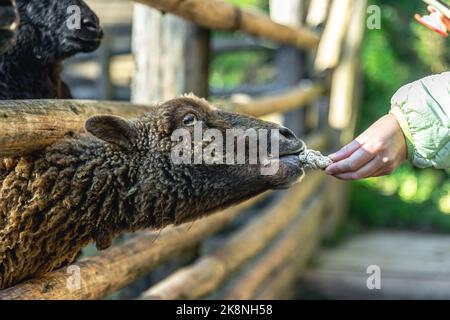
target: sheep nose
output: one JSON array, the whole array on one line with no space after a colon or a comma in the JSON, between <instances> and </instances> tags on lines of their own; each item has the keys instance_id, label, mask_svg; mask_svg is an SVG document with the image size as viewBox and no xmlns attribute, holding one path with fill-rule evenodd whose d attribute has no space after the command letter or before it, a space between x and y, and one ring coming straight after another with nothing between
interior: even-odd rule
<instances>
[{"instance_id":1,"label":"sheep nose","mask_svg":"<svg viewBox=\"0 0 450 320\"><path fill-rule=\"evenodd\" d=\"M297 138L293 131L288 128L284 127L285 126L280 126L279 128L279 132L281 136L282 136L288 140L296 140Z\"/></svg>"},{"instance_id":2,"label":"sheep nose","mask_svg":"<svg viewBox=\"0 0 450 320\"><path fill-rule=\"evenodd\" d=\"M86 18L82 20L83 25L89 30L94 32L98 32L100 28L97 22L90 18Z\"/></svg>"}]
</instances>

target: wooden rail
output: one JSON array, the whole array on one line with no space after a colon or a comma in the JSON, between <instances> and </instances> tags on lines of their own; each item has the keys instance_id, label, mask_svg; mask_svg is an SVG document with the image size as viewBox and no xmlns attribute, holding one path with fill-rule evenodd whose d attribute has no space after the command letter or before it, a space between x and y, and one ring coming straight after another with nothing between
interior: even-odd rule
<instances>
[{"instance_id":1,"label":"wooden rail","mask_svg":"<svg viewBox=\"0 0 450 320\"><path fill-rule=\"evenodd\" d=\"M272 282L271 276L284 266L288 262L301 256L303 263L306 263L310 253L314 246L310 246L311 243L317 243L317 241L311 241L313 237L318 238L321 232L322 211L324 207L324 195L319 195L314 198L312 203L302 212L300 216L280 239L271 247L269 251L261 256L248 272L234 281L235 285L228 289L228 293L223 297L226 299L238 300L254 299L257 295L260 288L263 287L266 281Z\"/></svg>"},{"instance_id":2,"label":"wooden rail","mask_svg":"<svg viewBox=\"0 0 450 320\"><path fill-rule=\"evenodd\" d=\"M317 72L321 72L335 68L338 63L341 56L342 48L346 34L347 34L348 26L352 16L350 13L354 4L354 0L342 0L338 1L333 1L331 5L330 13L324 33L321 38L317 52L315 62L315 68Z\"/></svg>"},{"instance_id":3,"label":"wooden rail","mask_svg":"<svg viewBox=\"0 0 450 320\"><path fill-rule=\"evenodd\" d=\"M65 137L73 135L74 132L79 132L84 131L84 126L86 119L95 114L113 114L128 117L133 117L143 113L149 110L149 106L137 105L133 105L128 103L73 100L23 100L21 101L0 101L0 157L6 157L17 156L32 152L43 148Z\"/></svg>"},{"instance_id":4,"label":"wooden rail","mask_svg":"<svg viewBox=\"0 0 450 320\"><path fill-rule=\"evenodd\" d=\"M280 268L275 274L263 283L259 291L253 298L261 300L286 299L295 297L298 281L307 264L308 260L312 255L315 249L319 246L321 233L319 232L312 232L310 236L306 238L303 244L290 259L286 260Z\"/></svg>"},{"instance_id":5,"label":"wooden rail","mask_svg":"<svg viewBox=\"0 0 450 320\"><path fill-rule=\"evenodd\" d=\"M225 105L225 108L235 112L242 113L258 117L273 113L283 113L304 107L319 98L325 91L324 85L307 81L305 81L293 88L284 92L242 103L236 102L232 102L228 105Z\"/></svg>"},{"instance_id":6,"label":"wooden rail","mask_svg":"<svg viewBox=\"0 0 450 320\"><path fill-rule=\"evenodd\" d=\"M10 157L19 156L42 149L63 138L72 136L76 132L84 132L84 126L86 119L95 114L113 114L125 117L135 117L150 110L152 106L119 102L72 100L24 100L20 101L0 101L0 157ZM274 96L254 100L247 103L224 103L225 109L236 112L244 113L255 116L260 116L270 113L288 111L305 105L321 96L324 91L322 85L306 82L293 89Z\"/></svg>"},{"instance_id":7,"label":"wooden rail","mask_svg":"<svg viewBox=\"0 0 450 320\"><path fill-rule=\"evenodd\" d=\"M316 172L310 175L302 184L295 186L288 191L277 205L265 212L262 216L238 231L227 240L224 245L211 255L204 256L193 265L189 267L181 269L146 291L142 296L143 299L195 299L200 298L218 288L222 282L246 262L259 253L284 229L289 226L298 214L299 209L307 198L317 191L323 179L323 175Z\"/></svg>"},{"instance_id":8,"label":"wooden rail","mask_svg":"<svg viewBox=\"0 0 450 320\"><path fill-rule=\"evenodd\" d=\"M329 122L331 127L341 130L346 130L343 134L342 144L346 144L353 135L356 121L355 116L355 110L356 106L358 81L359 56L365 31L365 17L367 4L367 0L358 0L353 6L353 18L349 26L348 31L344 39L342 55L341 59L335 70L332 81L332 88L330 96L330 103Z\"/></svg>"},{"instance_id":9,"label":"wooden rail","mask_svg":"<svg viewBox=\"0 0 450 320\"><path fill-rule=\"evenodd\" d=\"M0 291L0 300L30 300L41 299L45 300L60 299L100 299L131 283L143 275L149 272L160 264L185 252L209 236L219 231L228 225L244 210L266 197L268 192L238 206L226 210L198 221L193 224L187 224L176 227L165 228L161 233L155 232L144 232L120 245L112 247L94 256L83 259L73 264L80 268L81 286L78 290L70 290L67 285L69 275L65 267L50 273L40 278L30 280L16 286Z\"/></svg>"},{"instance_id":10,"label":"wooden rail","mask_svg":"<svg viewBox=\"0 0 450 320\"><path fill-rule=\"evenodd\" d=\"M279 43L292 45L298 48L313 50L316 48L319 42L319 37L311 30L304 28L293 28L274 22L267 16L256 11L245 10L221 0L134 0L137 2L151 6L164 12L168 12L182 17L204 27L226 31L241 31L256 37L263 37Z\"/></svg>"}]
</instances>

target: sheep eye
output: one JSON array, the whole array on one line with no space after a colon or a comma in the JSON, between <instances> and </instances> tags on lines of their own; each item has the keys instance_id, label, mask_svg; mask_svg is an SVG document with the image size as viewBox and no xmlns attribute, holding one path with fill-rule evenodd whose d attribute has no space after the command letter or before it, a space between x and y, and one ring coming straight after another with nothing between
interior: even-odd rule
<instances>
[{"instance_id":1,"label":"sheep eye","mask_svg":"<svg viewBox=\"0 0 450 320\"><path fill-rule=\"evenodd\" d=\"M188 114L186 114L183 119L183 125L188 126L192 126L196 123L197 119L197 118L194 114L190 113Z\"/></svg>"}]
</instances>

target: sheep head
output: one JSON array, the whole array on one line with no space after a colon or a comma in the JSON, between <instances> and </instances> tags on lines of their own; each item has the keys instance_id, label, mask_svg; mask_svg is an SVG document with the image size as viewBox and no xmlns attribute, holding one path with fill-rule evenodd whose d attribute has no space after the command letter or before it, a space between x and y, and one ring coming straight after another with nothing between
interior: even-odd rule
<instances>
[{"instance_id":1,"label":"sheep head","mask_svg":"<svg viewBox=\"0 0 450 320\"><path fill-rule=\"evenodd\" d=\"M18 13L15 4L15 0L0 0L0 55L7 50L13 45L15 37L15 33L18 25Z\"/></svg>"},{"instance_id":2,"label":"sheep head","mask_svg":"<svg viewBox=\"0 0 450 320\"><path fill-rule=\"evenodd\" d=\"M48 63L57 62L81 52L90 52L95 50L99 47L103 34L102 28L100 27L99 20L95 13L81 0L17 0L17 5L21 21L17 37L17 44L19 47L15 51L27 56L17 58L22 58L29 61L42 61Z\"/></svg>"},{"instance_id":3,"label":"sheep head","mask_svg":"<svg viewBox=\"0 0 450 320\"><path fill-rule=\"evenodd\" d=\"M210 105L207 101L191 95L172 100L157 106L153 111L142 118L134 120L127 120L114 116L94 116L86 122L86 130L111 146L138 169L140 177L136 192L139 205L154 207L155 198L167 211L163 214L165 218L156 226L163 226L165 221L169 223L179 223L189 221L211 212L237 203L270 189L277 189L289 187L304 175L298 156L305 148L303 141L299 139L287 128L251 117L222 111ZM150 196L156 189L162 191L156 196Z\"/></svg>"}]
</instances>

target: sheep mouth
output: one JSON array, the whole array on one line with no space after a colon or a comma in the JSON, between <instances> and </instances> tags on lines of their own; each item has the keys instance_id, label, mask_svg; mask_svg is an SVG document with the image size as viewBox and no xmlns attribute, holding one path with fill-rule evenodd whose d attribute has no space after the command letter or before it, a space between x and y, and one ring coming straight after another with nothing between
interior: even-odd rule
<instances>
[{"instance_id":1,"label":"sheep mouth","mask_svg":"<svg viewBox=\"0 0 450 320\"><path fill-rule=\"evenodd\" d=\"M278 157L270 157L267 159L271 160L275 160L277 159L281 161L289 161L293 159L291 158L298 158L300 154L302 154L303 153L305 148L303 147L301 147L296 149L287 151L280 151Z\"/></svg>"},{"instance_id":2,"label":"sheep mouth","mask_svg":"<svg viewBox=\"0 0 450 320\"><path fill-rule=\"evenodd\" d=\"M102 39L102 37L91 38L77 37L69 37L68 36L67 41L72 45L78 46L82 48L84 52L88 52L96 49L100 46Z\"/></svg>"},{"instance_id":3,"label":"sheep mouth","mask_svg":"<svg viewBox=\"0 0 450 320\"><path fill-rule=\"evenodd\" d=\"M298 150L294 152L289 152L279 156L278 161L279 166L275 174L268 178L273 184L273 189L287 189L300 182L303 178L305 173L304 168L299 156L304 150Z\"/></svg>"}]
</instances>

